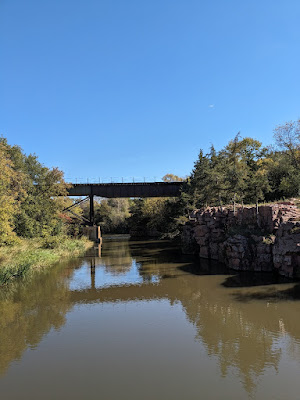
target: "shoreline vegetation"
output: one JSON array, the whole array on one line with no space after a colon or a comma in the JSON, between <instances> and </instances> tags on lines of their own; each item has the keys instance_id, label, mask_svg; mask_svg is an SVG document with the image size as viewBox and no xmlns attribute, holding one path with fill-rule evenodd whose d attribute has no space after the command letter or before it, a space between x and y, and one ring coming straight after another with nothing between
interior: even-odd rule
<instances>
[{"instance_id":1,"label":"shoreline vegetation","mask_svg":"<svg viewBox=\"0 0 300 400\"><path fill-rule=\"evenodd\" d=\"M94 243L83 237L79 239L64 237L49 237L45 239L21 239L20 243L10 246L0 246L0 287L10 282L16 278L23 277L29 273L39 271L52 266L63 258L63 259L77 257L83 255L89 248L93 246Z\"/></svg>"}]
</instances>

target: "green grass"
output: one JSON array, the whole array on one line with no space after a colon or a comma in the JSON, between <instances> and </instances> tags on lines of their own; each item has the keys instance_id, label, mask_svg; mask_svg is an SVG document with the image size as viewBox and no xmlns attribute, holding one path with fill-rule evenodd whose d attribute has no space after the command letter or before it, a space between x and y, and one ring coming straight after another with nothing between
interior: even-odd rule
<instances>
[{"instance_id":1,"label":"green grass","mask_svg":"<svg viewBox=\"0 0 300 400\"><path fill-rule=\"evenodd\" d=\"M4 285L15 278L23 276L30 272L48 267L58 262L61 258L74 257L84 254L87 249L92 246L93 243L84 238L80 239L72 239L65 237L51 237L46 239L40 239L22 240L19 245L9 246L4 246L0 247L0 285Z\"/></svg>"}]
</instances>

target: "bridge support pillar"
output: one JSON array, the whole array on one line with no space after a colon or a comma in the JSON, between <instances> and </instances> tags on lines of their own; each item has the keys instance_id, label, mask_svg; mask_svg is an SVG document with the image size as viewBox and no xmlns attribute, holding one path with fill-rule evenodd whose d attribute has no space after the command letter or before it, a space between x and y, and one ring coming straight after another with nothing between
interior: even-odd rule
<instances>
[{"instance_id":1,"label":"bridge support pillar","mask_svg":"<svg viewBox=\"0 0 300 400\"><path fill-rule=\"evenodd\" d=\"M91 226L93 226L95 221L94 214L94 195L92 194L89 196L90 200L90 222ZM91 188L91 193L92 191L92 186Z\"/></svg>"},{"instance_id":2,"label":"bridge support pillar","mask_svg":"<svg viewBox=\"0 0 300 400\"><path fill-rule=\"evenodd\" d=\"M101 244L102 242L102 240L100 226L87 226L83 228L83 234L88 237L88 239L97 243Z\"/></svg>"}]
</instances>

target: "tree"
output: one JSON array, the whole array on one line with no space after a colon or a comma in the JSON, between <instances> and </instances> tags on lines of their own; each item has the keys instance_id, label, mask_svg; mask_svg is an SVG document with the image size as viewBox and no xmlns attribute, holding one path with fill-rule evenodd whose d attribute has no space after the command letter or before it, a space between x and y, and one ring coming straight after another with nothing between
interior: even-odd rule
<instances>
[{"instance_id":1,"label":"tree","mask_svg":"<svg viewBox=\"0 0 300 400\"><path fill-rule=\"evenodd\" d=\"M210 159L208 174L207 179L207 190L209 191L212 204L217 204L222 209L223 198L227 188L226 185L226 181L224 173L225 173L225 165L224 158L222 153L217 153L213 145L212 145L210 149L210 153L208 155Z\"/></svg>"},{"instance_id":2,"label":"tree","mask_svg":"<svg viewBox=\"0 0 300 400\"><path fill-rule=\"evenodd\" d=\"M11 161L11 168L17 176L22 176L18 183L19 187L17 195L17 199L19 206L17 212L14 213L12 217L14 221L14 229L17 235L29 238L50 235L54 235L62 232L63 228L63 222L60 215L64 207L65 201L63 196L67 196L67 185L64 181L62 172L56 168L50 169L44 166L40 163L35 155L26 156L20 147L8 145L6 139L2 138L0 142L6 149L8 156Z\"/></svg>"},{"instance_id":3,"label":"tree","mask_svg":"<svg viewBox=\"0 0 300 400\"><path fill-rule=\"evenodd\" d=\"M297 121L293 121L287 122L283 125L278 125L274 130L274 137L277 144L280 148L287 152L291 159L291 161L294 167L299 168L300 164L300 119Z\"/></svg>"},{"instance_id":4,"label":"tree","mask_svg":"<svg viewBox=\"0 0 300 400\"><path fill-rule=\"evenodd\" d=\"M299 195L300 180L299 170L291 163L291 159L285 152L279 151L272 151L264 160L264 164L267 164L268 176L270 187L270 191L267 196L267 200L274 200L281 199L285 197L291 197Z\"/></svg>"},{"instance_id":5,"label":"tree","mask_svg":"<svg viewBox=\"0 0 300 400\"><path fill-rule=\"evenodd\" d=\"M268 172L265 167L263 172L258 172L261 168L260 161L267 155L267 149L261 147L261 143L254 139L247 137L241 140L239 132L225 147L218 152L211 146L209 154L204 155L202 149L200 152L190 179L183 189L184 193L190 197L190 203L194 202L194 206L201 207L208 204L213 206L217 205L222 208L222 204L232 202L235 210L236 202L252 201L264 198L265 194L270 190L268 182Z\"/></svg>"},{"instance_id":6,"label":"tree","mask_svg":"<svg viewBox=\"0 0 300 400\"><path fill-rule=\"evenodd\" d=\"M110 199L101 199L95 201L95 223L101 226L102 233L128 233L128 219L130 215L129 208L130 208L131 200L126 198L112 198ZM87 219L89 216L89 206L84 204L83 209L83 214Z\"/></svg>"},{"instance_id":7,"label":"tree","mask_svg":"<svg viewBox=\"0 0 300 400\"><path fill-rule=\"evenodd\" d=\"M226 159L226 180L227 184L228 192L232 200L235 214L235 207L238 200L243 201L245 193L247 176L248 169L245 161L242 157L241 153L241 149L240 132L228 144L225 148L224 152Z\"/></svg>"},{"instance_id":8,"label":"tree","mask_svg":"<svg viewBox=\"0 0 300 400\"><path fill-rule=\"evenodd\" d=\"M277 159L281 157L281 162L276 173L281 175L279 186L279 191L283 193L287 196L292 196L299 195L300 191L300 119L296 121L291 121L276 127L274 131L274 137L277 144L283 151L279 155L274 152L274 155Z\"/></svg>"},{"instance_id":9,"label":"tree","mask_svg":"<svg viewBox=\"0 0 300 400\"><path fill-rule=\"evenodd\" d=\"M162 180L165 182L180 182L184 181L184 178L182 178L176 175L172 174L167 174L163 176Z\"/></svg>"},{"instance_id":10,"label":"tree","mask_svg":"<svg viewBox=\"0 0 300 400\"><path fill-rule=\"evenodd\" d=\"M192 172L190 180L190 184L187 188L189 191L191 201L190 201L192 208L198 207L202 207L210 202L210 192L208 187L209 181L209 176L208 178L209 171L209 167L210 161L208 156L204 154L202 149L200 149L199 155L197 160L194 165L194 168Z\"/></svg>"},{"instance_id":11,"label":"tree","mask_svg":"<svg viewBox=\"0 0 300 400\"><path fill-rule=\"evenodd\" d=\"M268 163L264 162L265 159L266 161L267 149L262 147L262 143L250 137L246 137L239 142L239 151L241 159L247 171L247 176L245 182L244 198L249 202L255 201L257 208L258 213L258 204L259 200L264 200L266 195L270 191L270 187L268 179Z\"/></svg>"},{"instance_id":12,"label":"tree","mask_svg":"<svg viewBox=\"0 0 300 400\"><path fill-rule=\"evenodd\" d=\"M19 209L19 202L18 200L24 193L21 188L21 184L24 176L14 170L14 165L10 157L6 141L0 140L0 245L13 243L16 237L14 231L14 218Z\"/></svg>"}]
</instances>

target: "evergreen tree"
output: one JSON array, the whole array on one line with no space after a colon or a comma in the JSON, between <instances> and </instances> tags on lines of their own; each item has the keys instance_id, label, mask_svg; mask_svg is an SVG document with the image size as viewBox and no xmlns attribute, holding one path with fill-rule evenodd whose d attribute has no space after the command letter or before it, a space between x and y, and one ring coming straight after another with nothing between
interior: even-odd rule
<instances>
[{"instance_id":1,"label":"evergreen tree","mask_svg":"<svg viewBox=\"0 0 300 400\"><path fill-rule=\"evenodd\" d=\"M194 165L194 168L191 175L190 182L189 190L189 194L191 198L191 204L193 208L197 208L202 207L209 204L210 198L210 193L208 185L209 183L209 167L210 161L208 156L203 154L203 150L200 150L198 158Z\"/></svg>"}]
</instances>

